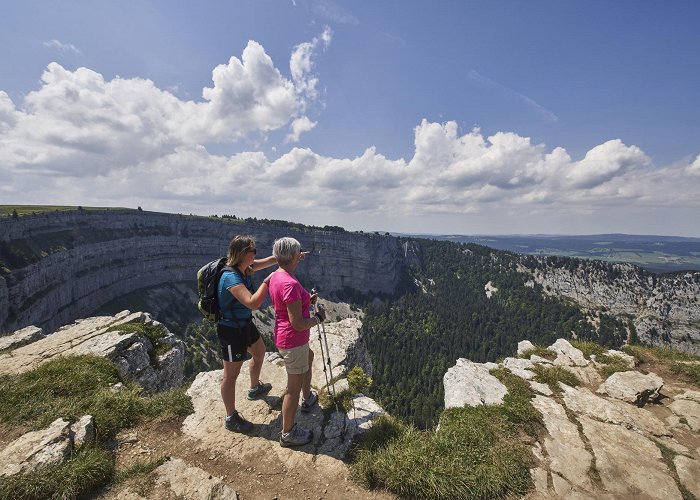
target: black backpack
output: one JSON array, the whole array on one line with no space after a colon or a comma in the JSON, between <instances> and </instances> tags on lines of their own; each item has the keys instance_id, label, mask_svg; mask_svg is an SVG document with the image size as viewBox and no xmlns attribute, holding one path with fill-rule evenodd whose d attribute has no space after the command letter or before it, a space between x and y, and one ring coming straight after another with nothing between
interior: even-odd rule
<instances>
[{"instance_id":1,"label":"black backpack","mask_svg":"<svg viewBox=\"0 0 700 500\"><path fill-rule=\"evenodd\" d=\"M239 269L225 265L227 258L224 257L219 259L212 261L200 268L197 274L198 296L199 296L198 307L204 318L210 321L215 322L222 318L222 312L219 307L218 292L218 285L224 271L236 272L245 284L245 279ZM235 297L232 306L236 302ZM234 314L234 320L238 320Z\"/></svg>"}]
</instances>

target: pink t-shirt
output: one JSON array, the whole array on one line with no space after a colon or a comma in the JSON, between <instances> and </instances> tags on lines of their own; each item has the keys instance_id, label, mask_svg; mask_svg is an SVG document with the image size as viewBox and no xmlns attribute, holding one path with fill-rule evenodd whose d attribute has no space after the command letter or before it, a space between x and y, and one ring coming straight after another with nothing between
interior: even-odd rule
<instances>
[{"instance_id":1,"label":"pink t-shirt","mask_svg":"<svg viewBox=\"0 0 700 500\"><path fill-rule=\"evenodd\" d=\"M293 275L283 271L278 271L273 273L269 283L269 294L275 310L274 338L276 347L284 349L289 349L303 345L309 342L310 333L309 329L299 331L293 328L289 318L287 304L301 299L302 318L310 318L310 295Z\"/></svg>"}]
</instances>

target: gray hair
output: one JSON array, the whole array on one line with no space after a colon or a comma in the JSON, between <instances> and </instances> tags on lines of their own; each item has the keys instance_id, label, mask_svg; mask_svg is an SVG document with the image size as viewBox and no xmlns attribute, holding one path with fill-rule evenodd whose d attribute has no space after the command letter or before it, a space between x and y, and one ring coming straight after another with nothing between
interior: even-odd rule
<instances>
[{"instance_id":1,"label":"gray hair","mask_svg":"<svg viewBox=\"0 0 700 500\"><path fill-rule=\"evenodd\" d=\"M299 241L291 237L283 237L276 240L273 245L273 256L277 259L278 263L285 264L290 262L295 254L301 252L301 245Z\"/></svg>"}]
</instances>

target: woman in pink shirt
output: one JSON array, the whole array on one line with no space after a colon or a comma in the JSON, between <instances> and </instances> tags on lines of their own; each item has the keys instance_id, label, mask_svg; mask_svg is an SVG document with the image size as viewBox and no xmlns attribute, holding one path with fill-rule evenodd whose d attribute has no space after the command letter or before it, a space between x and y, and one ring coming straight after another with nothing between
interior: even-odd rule
<instances>
[{"instance_id":1,"label":"woman in pink shirt","mask_svg":"<svg viewBox=\"0 0 700 500\"><path fill-rule=\"evenodd\" d=\"M317 297L308 293L293 274L298 264L304 259L308 252L302 252L300 243L295 238L285 237L275 241L273 245L273 255L277 260L279 267L271 276L269 283L269 294L275 310L275 319L274 334L275 344L284 360L288 375L287 392L282 404L282 432L279 443L284 447L308 444L313 438L313 431L297 427L295 419L300 393L303 392L304 398L301 407L301 412L309 412L318 399L317 393L311 391L311 366L314 354L309 347L310 328L319 325L325 318L325 312L321 309L312 317L309 311L311 303L315 303Z\"/></svg>"}]
</instances>

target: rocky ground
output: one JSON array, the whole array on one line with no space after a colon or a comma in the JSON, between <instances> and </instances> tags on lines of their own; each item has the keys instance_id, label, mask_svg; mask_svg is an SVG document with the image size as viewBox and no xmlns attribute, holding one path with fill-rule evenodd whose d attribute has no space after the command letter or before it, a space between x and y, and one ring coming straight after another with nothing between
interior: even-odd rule
<instances>
[{"instance_id":1,"label":"rocky ground","mask_svg":"<svg viewBox=\"0 0 700 500\"><path fill-rule=\"evenodd\" d=\"M500 364L529 382L536 395L532 403L542 416L544 427L542 434L531 449L535 460L530 471L535 488L528 499L555 498L654 498L663 499L700 498L700 391L681 381L661 363L647 361L640 369L615 373L605 379L602 369L604 365L586 357L565 340L560 339L549 348L551 360L527 352L534 347L528 342L521 342L518 353L524 353L524 358L507 358ZM488 371L499 366L494 363L478 364L461 358L445 376L445 406L496 404L502 401L507 389ZM538 367L559 367L577 376L582 384L576 387L559 382L554 391L547 385L534 381ZM607 357L618 357L618 361L634 367L634 358L621 352L607 351Z\"/></svg>"},{"instance_id":2,"label":"rocky ground","mask_svg":"<svg viewBox=\"0 0 700 500\"><path fill-rule=\"evenodd\" d=\"M219 389L222 370L200 373L187 390L195 411L187 416L148 421L118 434L110 446L114 451L118 472L138 466L158 465L154 470L132 474L129 479L117 481L92 494L92 498L152 498L252 499L293 498L394 498L388 493L367 491L351 480L346 460L352 444L382 410L374 401L358 393L350 399L345 409L315 407L309 414L298 413L298 425L314 430L314 440L308 445L294 449L280 447L281 402L286 386L286 370L277 353L267 353L261 376L262 380L273 384L271 392L261 400L247 401L246 394L250 381L246 362L237 383L237 410L256 425L250 436L227 431L224 426L225 412ZM157 367L171 359L173 350L180 354L183 347L177 342L152 365L153 357L147 354L153 348L142 334L120 332L120 325L135 321L161 327L146 314L124 312L112 317L104 316L79 321L47 336L29 328L8 339L0 374L20 373L60 356L83 354L101 355L113 361L126 379L149 382L155 390L167 389L171 384L151 384L151 378L173 380ZM0 475L9 475L62 461L80 445L82 429L77 425L58 419L45 429L30 432L24 427L0 425ZM358 365L370 370L369 360L359 340L360 321L354 317L325 325L328 346L324 358L331 358L335 390L339 392L349 387L344 375L350 367ZM315 329L310 344L317 355L314 361L312 385L319 394L327 391L318 333ZM163 338L170 339L170 331Z\"/></svg>"}]
</instances>

